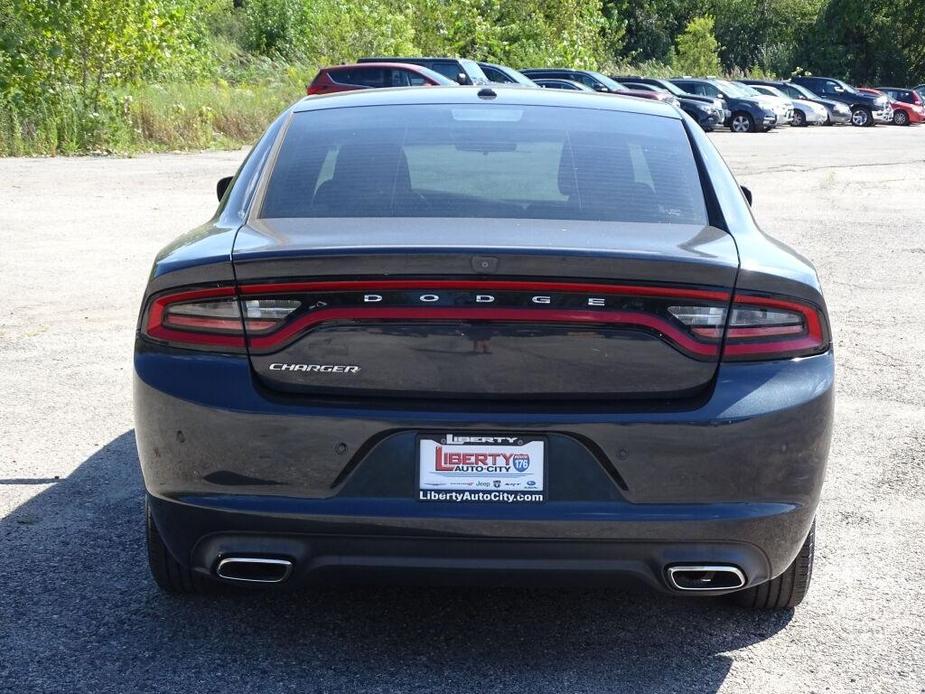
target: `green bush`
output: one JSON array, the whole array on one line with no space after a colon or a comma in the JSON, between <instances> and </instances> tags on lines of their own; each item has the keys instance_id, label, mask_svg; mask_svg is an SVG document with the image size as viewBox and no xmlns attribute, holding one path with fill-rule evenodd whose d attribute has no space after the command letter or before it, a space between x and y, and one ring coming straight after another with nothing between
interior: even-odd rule
<instances>
[{"instance_id":1,"label":"green bush","mask_svg":"<svg viewBox=\"0 0 925 694\"><path fill-rule=\"evenodd\" d=\"M709 16L694 18L689 22L680 36L676 39L674 51L671 56L671 64L676 73L697 76L718 75L722 70L719 59L719 45L714 35L714 18Z\"/></svg>"}]
</instances>

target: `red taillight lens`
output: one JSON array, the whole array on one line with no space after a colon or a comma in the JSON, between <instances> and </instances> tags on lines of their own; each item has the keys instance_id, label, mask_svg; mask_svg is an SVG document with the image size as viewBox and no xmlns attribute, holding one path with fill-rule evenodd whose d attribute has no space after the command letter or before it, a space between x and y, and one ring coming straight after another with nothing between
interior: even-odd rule
<instances>
[{"instance_id":1,"label":"red taillight lens","mask_svg":"<svg viewBox=\"0 0 925 694\"><path fill-rule=\"evenodd\" d=\"M145 334L151 338L185 346L244 349L245 332L259 334L273 330L284 322L287 317L300 306L300 301L285 299L249 299L240 303L231 287L185 291L161 296L154 300L149 308L144 330Z\"/></svg>"},{"instance_id":2,"label":"red taillight lens","mask_svg":"<svg viewBox=\"0 0 925 694\"><path fill-rule=\"evenodd\" d=\"M693 334L702 339L717 340L725 335L724 360L755 360L778 359L821 353L828 347L828 338L823 317L817 308L807 303L788 298L752 296L738 293L734 297L727 322L727 309L714 306L692 305L673 305L668 307L668 312L686 326Z\"/></svg>"},{"instance_id":3,"label":"red taillight lens","mask_svg":"<svg viewBox=\"0 0 925 694\"><path fill-rule=\"evenodd\" d=\"M754 296L738 293L734 297L727 327L723 358L727 360L760 360L789 358L817 354L825 351L828 347L829 340L824 318L820 310L811 304L790 298Z\"/></svg>"}]
</instances>

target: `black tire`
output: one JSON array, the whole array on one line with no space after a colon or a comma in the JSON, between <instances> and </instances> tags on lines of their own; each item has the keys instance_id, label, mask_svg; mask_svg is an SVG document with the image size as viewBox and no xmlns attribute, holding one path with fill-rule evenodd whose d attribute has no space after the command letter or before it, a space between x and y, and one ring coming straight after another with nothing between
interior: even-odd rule
<instances>
[{"instance_id":1,"label":"black tire","mask_svg":"<svg viewBox=\"0 0 925 694\"><path fill-rule=\"evenodd\" d=\"M869 127L875 125L871 111L865 107L858 107L852 110L852 125L859 127Z\"/></svg>"},{"instance_id":2,"label":"black tire","mask_svg":"<svg viewBox=\"0 0 925 694\"><path fill-rule=\"evenodd\" d=\"M174 559L161 538L153 519L147 500L145 505L147 552L150 571L155 583L163 590L170 593L179 594L205 593L213 590L216 584L201 576L192 572Z\"/></svg>"},{"instance_id":3,"label":"black tire","mask_svg":"<svg viewBox=\"0 0 925 694\"><path fill-rule=\"evenodd\" d=\"M790 566L779 576L765 583L734 593L730 597L740 606L756 609L786 609L793 608L800 604L807 594L811 581L814 551L815 520L799 553Z\"/></svg>"},{"instance_id":4,"label":"black tire","mask_svg":"<svg viewBox=\"0 0 925 694\"><path fill-rule=\"evenodd\" d=\"M742 111L737 111L732 114L729 127L730 131L735 133L748 132L755 132L755 125L753 117L749 113Z\"/></svg>"},{"instance_id":5,"label":"black tire","mask_svg":"<svg viewBox=\"0 0 925 694\"><path fill-rule=\"evenodd\" d=\"M905 111L901 110L895 110L893 116L893 124L900 126L907 126L911 123L908 115Z\"/></svg>"},{"instance_id":6,"label":"black tire","mask_svg":"<svg viewBox=\"0 0 925 694\"><path fill-rule=\"evenodd\" d=\"M793 116L792 125L796 127L805 127L807 124L805 116L802 111L798 109L794 109Z\"/></svg>"}]
</instances>

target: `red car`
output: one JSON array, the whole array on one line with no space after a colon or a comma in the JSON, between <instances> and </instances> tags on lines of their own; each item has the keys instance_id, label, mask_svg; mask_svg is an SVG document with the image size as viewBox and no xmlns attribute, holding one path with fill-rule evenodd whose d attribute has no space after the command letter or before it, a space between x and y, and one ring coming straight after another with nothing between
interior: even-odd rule
<instances>
[{"instance_id":1,"label":"red car","mask_svg":"<svg viewBox=\"0 0 925 694\"><path fill-rule=\"evenodd\" d=\"M884 94L890 98L893 111L893 123L897 125L907 125L925 122L925 103L922 98L916 91L909 89L886 87L875 88L860 88L859 91L876 95Z\"/></svg>"},{"instance_id":2,"label":"red car","mask_svg":"<svg viewBox=\"0 0 925 694\"><path fill-rule=\"evenodd\" d=\"M430 69L412 64L376 62L374 63L350 64L322 68L307 88L307 95L323 94L363 89L392 87L415 86L457 85L457 83Z\"/></svg>"}]
</instances>

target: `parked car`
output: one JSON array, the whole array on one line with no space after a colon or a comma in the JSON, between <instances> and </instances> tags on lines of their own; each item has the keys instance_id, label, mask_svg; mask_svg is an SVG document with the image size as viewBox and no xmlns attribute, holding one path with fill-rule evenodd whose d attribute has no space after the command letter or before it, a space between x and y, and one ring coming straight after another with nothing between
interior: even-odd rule
<instances>
[{"instance_id":1,"label":"parked car","mask_svg":"<svg viewBox=\"0 0 925 694\"><path fill-rule=\"evenodd\" d=\"M562 79L581 83L598 92L656 100L665 101L676 107L680 107L680 101L669 93L658 93L645 90L633 90L605 75L594 71L563 68L529 68L521 72L531 79Z\"/></svg>"},{"instance_id":2,"label":"parked car","mask_svg":"<svg viewBox=\"0 0 925 694\"><path fill-rule=\"evenodd\" d=\"M486 76L490 82L502 84L516 84L527 87L536 87L536 84L521 72L517 70L504 65L483 62L479 62L478 65Z\"/></svg>"},{"instance_id":3,"label":"parked car","mask_svg":"<svg viewBox=\"0 0 925 694\"><path fill-rule=\"evenodd\" d=\"M581 83L596 91L616 93L622 90L621 86L613 80L598 72L587 70L582 70L566 68L527 68L520 71L533 81L538 78L545 79L563 79Z\"/></svg>"},{"instance_id":4,"label":"parked car","mask_svg":"<svg viewBox=\"0 0 925 694\"><path fill-rule=\"evenodd\" d=\"M672 94L678 101L679 106L695 120L704 131L710 132L723 123L724 117L724 111L722 107L717 107L705 102L684 98L662 87L640 82L624 81L620 83L630 89ZM681 90L676 88L680 95L685 93Z\"/></svg>"},{"instance_id":5,"label":"parked car","mask_svg":"<svg viewBox=\"0 0 925 694\"><path fill-rule=\"evenodd\" d=\"M470 59L441 57L363 57L358 60L359 63L380 62L410 64L422 66L432 70L460 84L466 85L479 84L485 84L490 81L476 62Z\"/></svg>"},{"instance_id":6,"label":"parked car","mask_svg":"<svg viewBox=\"0 0 925 694\"><path fill-rule=\"evenodd\" d=\"M778 117L774 109L774 103L763 97L751 97L739 86L725 80L680 78L670 80L686 92L712 98L721 98L731 113L725 123L732 132L740 133L751 132L767 132L777 125Z\"/></svg>"},{"instance_id":7,"label":"parked car","mask_svg":"<svg viewBox=\"0 0 925 694\"><path fill-rule=\"evenodd\" d=\"M790 125L793 120L794 107L791 99L783 94L777 93L778 94L760 92L750 85L737 81L732 83L744 91L749 96L753 98L764 98L770 102L774 111L778 118L778 125Z\"/></svg>"},{"instance_id":8,"label":"parked car","mask_svg":"<svg viewBox=\"0 0 925 694\"><path fill-rule=\"evenodd\" d=\"M892 87L879 87L875 89L891 98L891 105L893 109L893 120L894 124L903 126L925 122L925 100L915 90Z\"/></svg>"},{"instance_id":9,"label":"parked car","mask_svg":"<svg viewBox=\"0 0 925 694\"><path fill-rule=\"evenodd\" d=\"M727 122L731 114L725 102L720 98L709 97L688 93L667 79L654 78L632 75L627 76L613 76L613 79L623 83L644 84L664 89L679 99L683 109L686 103L690 108L685 110L705 129L709 130L716 126ZM710 124L718 118L718 122L711 126Z\"/></svg>"},{"instance_id":10,"label":"parked car","mask_svg":"<svg viewBox=\"0 0 925 694\"><path fill-rule=\"evenodd\" d=\"M873 95L860 92L843 81L827 77L796 76L792 78L792 82L805 87L814 93L824 98L839 101L849 106L852 113L852 124L859 127L873 126L877 123L891 123L893 116L892 109L889 104L889 99L883 95Z\"/></svg>"},{"instance_id":11,"label":"parked car","mask_svg":"<svg viewBox=\"0 0 925 694\"><path fill-rule=\"evenodd\" d=\"M312 95L363 89L408 86L447 86L457 84L440 74L420 66L397 63L367 63L332 66L321 69L307 88L307 95Z\"/></svg>"},{"instance_id":12,"label":"parked car","mask_svg":"<svg viewBox=\"0 0 925 694\"><path fill-rule=\"evenodd\" d=\"M750 88L760 93L781 99L785 99L791 103L792 107L791 124L797 127L803 127L811 125L824 125L828 119L828 110L820 104L800 99L792 99L782 91L772 86L760 84L749 84Z\"/></svg>"},{"instance_id":13,"label":"parked car","mask_svg":"<svg viewBox=\"0 0 925 694\"><path fill-rule=\"evenodd\" d=\"M924 100L925 100L925 84L920 84L913 88L916 93Z\"/></svg>"},{"instance_id":14,"label":"parked car","mask_svg":"<svg viewBox=\"0 0 925 694\"><path fill-rule=\"evenodd\" d=\"M851 110L847 105L838 101L822 98L800 85L789 82L784 82L761 80L746 79L742 82L752 85L766 85L776 88L791 98L813 103L825 107L828 117L824 125L851 124Z\"/></svg>"},{"instance_id":15,"label":"parked car","mask_svg":"<svg viewBox=\"0 0 925 694\"><path fill-rule=\"evenodd\" d=\"M557 89L573 91L578 91L595 92L592 88L582 83L570 80L560 79L536 78L534 83L543 88Z\"/></svg>"},{"instance_id":16,"label":"parked car","mask_svg":"<svg viewBox=\"0 0 925 694\"><path fill-rule=\"evenodd\" d=\"M273 122L233 178L222 179L220 207L211 221L166 247L156 258L141 303L134 358L135 437L145 485L148 560L154 580L167 591L196 592L220 582L242 586L299 586L312 580L409 576L415 581L487 579L519 587L540 580L638 579L667 594L734 597L749 608L792 609L807 593L813 562L814 524L832 431L834 360L825 301L810 261L760 231L737 182L706 135L667 103L547 89L457 87L360 91L330 99L304 98Z\"/></svg>"}]
</instances>

